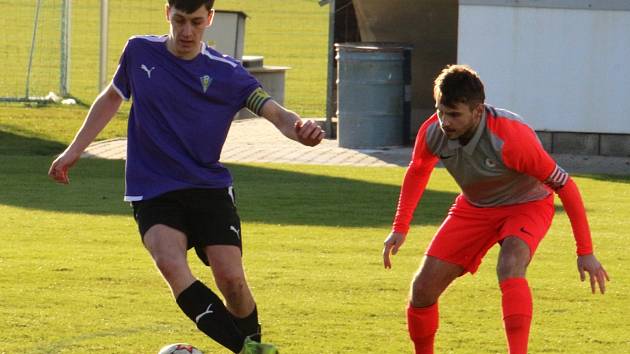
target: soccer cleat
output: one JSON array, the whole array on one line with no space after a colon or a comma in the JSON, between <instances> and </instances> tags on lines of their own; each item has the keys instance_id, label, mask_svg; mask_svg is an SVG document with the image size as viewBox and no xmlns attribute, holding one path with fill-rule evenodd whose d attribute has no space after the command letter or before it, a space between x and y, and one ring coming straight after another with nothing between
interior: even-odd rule
<instances>
[{"instance_id":1,"label":"soccer cleat","mask_svg":"<svg viewBox=\"0 0 630 354\"><path fill-rule=\"evenodd\" d=\"M246 337L243 347L240 354L279 354L278 350L274 345L270 344L260 343L253 340L249 337Z\"/></svg>"}]
</instances>

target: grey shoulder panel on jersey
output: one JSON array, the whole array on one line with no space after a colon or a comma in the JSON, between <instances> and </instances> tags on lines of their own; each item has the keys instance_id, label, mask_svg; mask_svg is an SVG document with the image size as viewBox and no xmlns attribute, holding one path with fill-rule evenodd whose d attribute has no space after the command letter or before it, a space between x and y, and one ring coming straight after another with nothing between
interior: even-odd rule
<instances>
[{"instance_id":1,"label":"grey shoulder panel on jersey","mask_svg":"<svg viewBox=\"0 0 630 354\"><path fill-rule=\"evenodd\" d=\"M439 126L439 122L437 120L428 126L426 132L426 136L425 136L427 147L432 154L438 155L444 143L446 138Z\"/></svg>"},{"instance_id":2,"label":"grey shoulder panel on jersey","mask_svg":"<svg viewBox=\"0 0 630 354\"><path fill-rule=\"evenodd\" d=\"M540 137L536 134L535 129L527 123L523 117L518 114L513 112L506 109L498 108L488 105L485 106L489 109L494 117L498 117L517 121L527 126L536 136L538 142L542 144Z\"/></svg>"},{"instance_id":3,"label":"grey shoulder panel on jersey","mask_svg":"<svg viewBox=\"0 0 630 354\"><path fill-rule=\"evenodd\" d=\"M524 119L519 115L518 114L513 112L506 109L489 106L487 106L490 110L493 116L496 117L500 117L518 121L524 123L525 123Z\"/></svg>"}]
</instances>

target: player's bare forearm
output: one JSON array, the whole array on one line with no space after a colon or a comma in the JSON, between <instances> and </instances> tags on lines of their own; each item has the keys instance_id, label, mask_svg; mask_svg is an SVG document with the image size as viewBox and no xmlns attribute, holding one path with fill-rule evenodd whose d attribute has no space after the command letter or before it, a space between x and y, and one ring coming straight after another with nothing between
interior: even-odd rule
<instances>
[{"instance_id":1,"label":"player's bare forearm","mask_svg":"<svg viewBox=\"0 0 630 354\"><path fill-rule=\"evenodd\" d=\"M105 127L117 112L123 100L110 85L109 87L100 94L92 105L81 128L80 128L72 142L66 150L70 153L77 154L81 154L87 147Z\"/></svg>"},{"instance_id":2,"label":"player's bare forearm","mask_svg":"<svg viewBox=\"0 0 630 354\"><path fill-rule=\"evenodd\" d=\"M314 146L320 143L325 135L324 131L314 122L310 120L304 121L294 112L288 110L281 106L273 100L268 100L261 109L261 115L275 125L277 129L287 137L308 146Z\"/></svg>"},{"instance_id":3,"label":"player's bare forearm","mask_svg":"<svg viewBox=\"0 0 630 354\"><path fill-rule=\"evenodd\" d=\"M69 184L68 170L79 160L81 154L107 124L112 118L119 108L122 101L122 99L110 85L105 91L99 95L93 104L82 126L79 130L72 142L63 153L58 156L52 163L48 173L49 176L58 183Z\"/></svg>"},{"instance_id":4,"label":"player's bare forearm","mask_svg":"<svg viewBox=\"0 0 630 354\"><path fill-rule=\"evenodd\" d=\"M263 106L260 113L262 117L266 118L269 121L281 132L290 139L297 140L297 136L295 133L294 127L297 122L301 120L299 116L293 112L287 110L272 99L269 99Z\"/></svg>"},{"instance_id":5,"label":"player's bare forearm","mask_svg":"<svg viewBox=\"0 0 630 354\"><path fill-rule=\"evenodd\" d=\"M286 110L282 110L278 112L278 117L276 127L287 137L293 140L297 141L298 137L295 128L296 124L301 123L301 118L294 112Z\"/></svg>"}]
</instances>

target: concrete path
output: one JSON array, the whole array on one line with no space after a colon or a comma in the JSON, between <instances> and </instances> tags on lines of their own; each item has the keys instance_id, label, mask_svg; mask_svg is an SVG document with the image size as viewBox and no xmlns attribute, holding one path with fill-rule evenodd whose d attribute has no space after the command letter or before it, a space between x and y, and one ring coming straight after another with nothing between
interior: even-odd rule
<instances>
[{"instance_id":1,"label":"concrete path","mask_svg":"<svg viewBox=\"0 0 630 354\"><path fill-rule=\"evenodd\" d=\"M398 147L389 149L359 150L339 148L336 140L325 139L320 145L313 147L307 147L285 137L270 123L266 120L261 118L234 120L220 158L222 162L268 162L306 164L341 165L370 166L403 166L408 164L411 156L411 147ZM85 150L84 157L93 157L109 159L124 159L126 155L126 139L120 138L93 143Z\"/></svg>"},{"instance_id":2,"label":"concrete path","mask_svg":"<svg viewBox=\"0 0 630 354\"><path fill-rule=\"evenodd\" d=\"M348 149L339 147L336 140L325 140L317 147L307 147L286 138L269 122L261 118L253 118L234 121L222 153L221 162L269 162L303 164L338 165L369 166L408 166L411 154L411 147L395 147L383 149ZM612 157L554 154L553 156L559 164L569 172L574 173L600 173L620 175L630 175L630 157ZM89 158L122 159L126 158L126 139L120 138L93 143L86 150L83 156Z\"/></svg>"}]
</instances>

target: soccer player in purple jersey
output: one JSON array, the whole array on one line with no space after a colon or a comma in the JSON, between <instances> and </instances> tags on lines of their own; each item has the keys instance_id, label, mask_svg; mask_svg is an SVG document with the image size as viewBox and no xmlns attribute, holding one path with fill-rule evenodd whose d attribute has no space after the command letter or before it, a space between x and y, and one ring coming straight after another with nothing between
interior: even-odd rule
<instances>
[{"instance_id":1,"label":"soccer player in purple jersey","mask_svg":"<svg viewBox=\"0 0 630 354\"><path fill-rule=\"evenodd\" d=\"M204 333L235 353L277 353L273 345L260 343L260 328L256 304L246 281L242 261L242 248L240 219L237 213L231 175L218 160L233 117L241 108L246 107L269 120L287 137L308 146L316 146L324 138L324 132L312 121L302 121L299 116L276 103L261 87L259 83L235 60L207 47L202 41L203 30L212 24L214 0L169 0L166 6L166 17L170 25L170 34L162 36L134 36L127 42L112 82L95 100L81 128L68 148L53 161L48 174L58 183L69 184L68 171L78 160L81 154L117 112L123 100L132 99L128 128L125 200L131 202L143 243L169 286L179 307ZM225 303L211 290L193 276L186 258L187 250L194 247L201 261L211 267L218 288L225 299Z\"/></svg>"}]
</instances>

